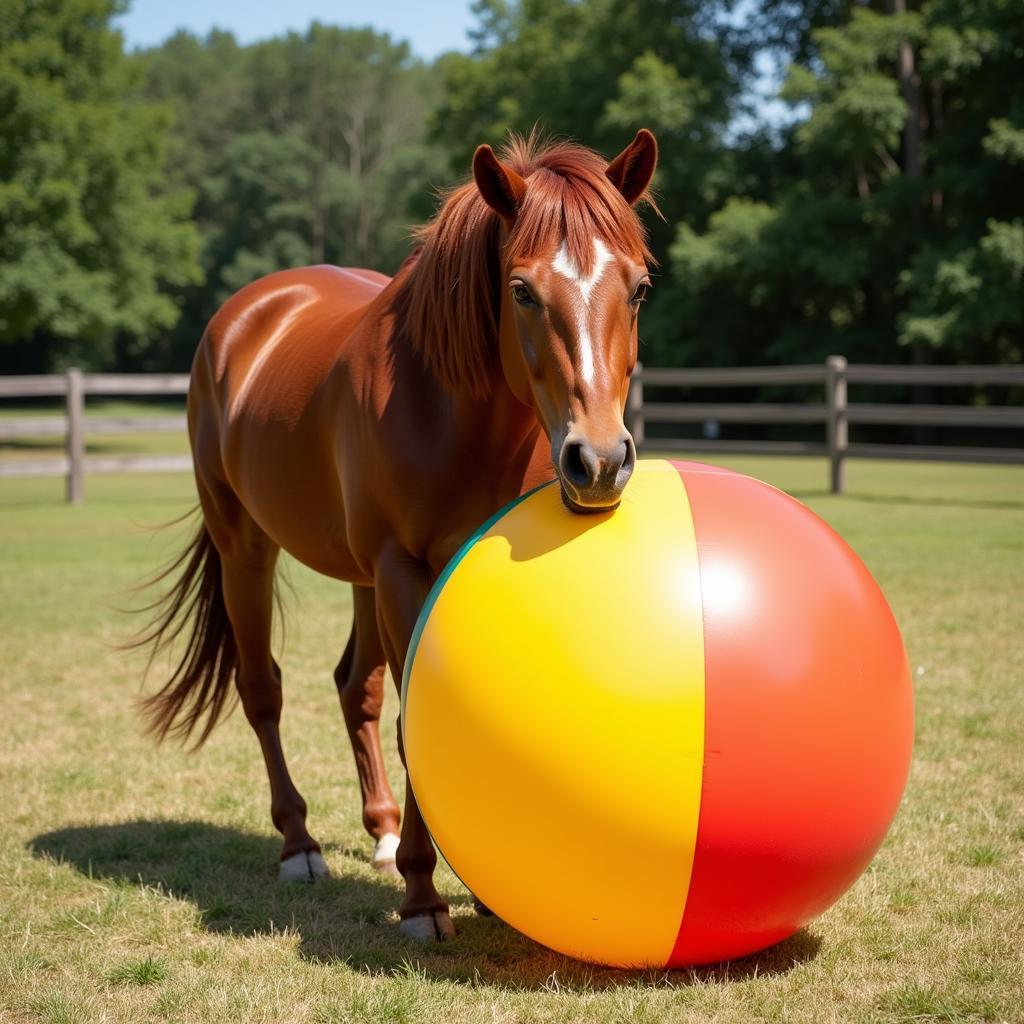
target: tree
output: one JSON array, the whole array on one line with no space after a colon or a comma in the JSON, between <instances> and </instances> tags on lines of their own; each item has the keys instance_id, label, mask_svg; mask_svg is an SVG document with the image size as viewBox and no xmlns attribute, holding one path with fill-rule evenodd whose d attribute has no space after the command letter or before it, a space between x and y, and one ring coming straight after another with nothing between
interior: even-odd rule
<instances>
[{"instance_id":1,"label":"tree","mask_svg":"<svg viewBox=\"0 0 1024 1024\"><path fill-rule=\"evenodd\" d=\"M707 199L718 197L715 171L723 156L722 139L750 65L750 52L721 19L728 0L699 3L694 0L524 0L515 4L500 0L477 0L474 8L482 23L475 35L478 50L472 56L450 54L439 62L445 93L432 118L433 133L454 157L453 172L464 175L474 148L481 142L500 143L509 130L527 133L537 124L549 134L573 137L608 153L616 153L642 124L658 134L662 169L658 180L672 183L661 192L669 219L705 214Z\"/></svg>"},{"instance_id":2,"label":"tree","mask_svg":"<svg viewBox=\"0 0 1024 1024\"><path fill-rule=\"evenodd\" d=\"M786 136L776 162L791 161L792 173L767 195L734 197L712 216L706 229L682 224L672 250L677 315L686 326L680 352L691 358L745 361L817 359L831 350L878 361L995 361L1020 359L1024 343L1024 202L1018 180L1024 157L1024 92L1016 68L1024 42L1019 0L979 0L970 4L939 0L910 4L900 0L843 10L839 4L772 2L761 10L805 11L804 26L827 5L831 23L792 36L792 45L809 55L790 69L783 95L808 113Z\"/></svg>"},{"instance_id":3,"label":"tree","mask_svg":"<svg viewBox=\"0 0 1024 1024\"><path fill-rule=\"evenodd\" d=\"M286 267L321 262L370 267L393 273L408 252L411 226L432 210L431 186L446 178L442 153L425 139L426 114L437 93L436 76L430 68L412 58L408 46L369 30L338 29L313 23L308 30L240 48L229 34L213 33L203 42L183 32L140 56L149 97L172 103L176 110L176 176L197 192L196 220L203 234L204 286L183 290L184 313L162 359L185 366L206 322L229 294L258 277Z\"/></svg>"},{"instance_id":4,"label":"tree","mask_svg":"<svg viewBox=\"0 0 1024 1024\"><path fill-rule=\"evenodd\" d=\"M42 370L72 362L99 367L109 362L117 344L140 348L176 322L179 310L167 289L199 280L198 235L189 219L191 197L187 190L169 184L166 177L168 110L139 101L130 64L123 55L121 36L109 27L120 6L111 0L4 0L0 23L0 358L6 367Z\"/></svg>"}]
</instances>

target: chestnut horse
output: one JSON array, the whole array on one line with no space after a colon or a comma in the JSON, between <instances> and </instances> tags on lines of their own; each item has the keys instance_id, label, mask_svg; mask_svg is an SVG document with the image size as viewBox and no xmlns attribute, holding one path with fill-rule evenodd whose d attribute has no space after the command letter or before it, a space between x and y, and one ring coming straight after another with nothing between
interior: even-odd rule
<instances>
[{"instance_id":1,"label":"chestnut horse","mask_svg":"<svg viewBox=\"0 0 1024 1024\"><path fill-rule=\"evenodd\" d=\"M405 878L400 929L414 939L443 939L455 934L445 903L434 887L435 852L408 783L399 843L399 809L386 779L378 731L386 667L401 681L408 644L428 591L446 563L479 524L524 490L557 474L567 509L579 513L614 509L631 474L636 452L622 416L637 352L637 312L649 284L645 232L633 206L645 195L656 165L657 145L643 129L612 163L579 145L512 140L499 160L487 145L473 156L473 180L449 194L434 220L418 232L419 247L392 279L368 270L318 266L274 273L240 290L214 315L197 349L188 399L188 420L202 519L198 534L171 570L178 573L145 640L156 651L184 632L188 646L170 681L143 702L155 734L206 739L236 691L263 751L270 782L272 820L283 836L280 878L310 880L328 873L318 844L306 827L306 805L289 774L278 730L282 706L281 673L270 652L275 566L281 548L320 573L354 584L354 628L334 674L361 784L364 826L376 842L373 864Z\"/></svg>"}]
</instances>

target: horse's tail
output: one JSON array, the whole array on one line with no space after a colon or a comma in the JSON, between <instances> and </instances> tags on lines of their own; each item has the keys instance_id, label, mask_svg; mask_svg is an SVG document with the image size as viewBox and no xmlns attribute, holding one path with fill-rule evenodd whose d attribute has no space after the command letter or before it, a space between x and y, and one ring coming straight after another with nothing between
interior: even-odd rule
<instances>
[{"instance_id":1,"label":"horse's tail","mask_svg":"<svg viewBox=\"0 0 1024 1024\"><path fill-rule=\"evenodd\" d=\"M153 619L128 646L150 649L149 663L183 634L188 638L184 651L168 681L157 692L139 700L140 711L148 721L148 731L160 740L170 735L185 741L197 730L196 747L202 745L223 715L231 708L234 695L233 678L238 665L237 645L224 602L221 583L221 559L203 521L193 539L176 559L145 586L155 586L169 579L174 580L157 599L141 610L153 612Z\"/></svg>"}]
</instances>

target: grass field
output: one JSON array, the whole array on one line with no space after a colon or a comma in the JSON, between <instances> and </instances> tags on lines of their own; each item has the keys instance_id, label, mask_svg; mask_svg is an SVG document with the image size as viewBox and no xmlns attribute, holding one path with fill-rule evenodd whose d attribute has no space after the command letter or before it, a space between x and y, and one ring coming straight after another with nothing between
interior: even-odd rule
<instances>
[{"instance_id":1,"label":"grass field","mask_svg":"<svg viewBox=\"0 0 1024 1024\"><path fill-rule=\"evenodd\" d=\"M917 747L905 803L886 843L870 870L832 910L782 946L742 961L696 971L631 973L592 968L549 953L494 920L475 918L465 892L446 869L438 872L461 934L453 944L431 948L409 947L397 935L398 887L369 868L370 842L362 831L355 774L330 675L349 627L348 590L292 564L284 669L286 750L335 878L315 887L281 887L275 880L277 845L258 745L240 713L232 716L197 755L154 746L141 733L131 702L139 692L144 659L112 646L130 631L128 588L163 562L184 535L182 526L155 534L149 527L185 512L195 497L187 477L89 477L83 507L62 505L62 480L0 480L0 780L0 1021L368 1022L468 1021L733 1022L906 1022L1024 1021L1024 470L1003 468L851 463L850 494L840 499L824 493L825 467L816 461L723 459L795 493L833 524L859 551L890 597L909 649L918 701ZM385 741L396 789L399 778L393 724L397 701L389 698Z\"/></svg>"}]
</instances>

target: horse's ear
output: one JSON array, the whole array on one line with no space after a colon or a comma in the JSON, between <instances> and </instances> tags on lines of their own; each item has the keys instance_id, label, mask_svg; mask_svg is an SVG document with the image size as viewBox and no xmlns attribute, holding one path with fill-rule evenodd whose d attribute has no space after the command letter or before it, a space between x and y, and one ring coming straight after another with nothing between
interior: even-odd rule
<instances>
[{"instance_id":1,"label":"horse's ear","mask_svg":"<svg viewBox=\"0 0 1024 1024\"><path fill-rule=\"evenodd\" d=\"M629 204L634 204L644 195L654 174L658 157L658 146L654 134L643 127L636 134L633 140L607 167L606 175L624 197Z\"/></svg>"},{"instance_id":2,"label":"horse's ear","mask_svg":"<svg viewBox=\"0 0 1024 1024\"><path fill-rule=\"evenodd\" d=\"M514 222L526 190L526 182L517 172L501 163L496 157L489 145L483 144L478 147L473 157L473 173L476 184L481 194L489 206L508 224Z\"/></svg>"}]
</instances>

